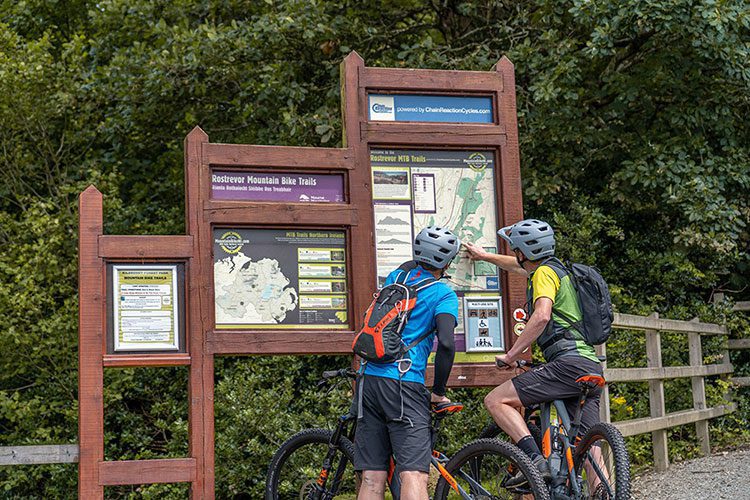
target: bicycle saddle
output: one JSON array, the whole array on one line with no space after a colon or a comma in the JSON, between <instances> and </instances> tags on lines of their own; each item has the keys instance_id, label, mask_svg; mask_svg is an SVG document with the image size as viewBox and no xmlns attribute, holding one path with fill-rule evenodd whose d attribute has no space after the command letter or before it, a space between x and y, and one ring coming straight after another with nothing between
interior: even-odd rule
<instances>
[{"instance_id":1,"label":"bicycle saddle","mask_svg":"<svg viewBox=\"0 0 750 500\"><path fill-rule=\"evenodd\" d=\"M431 403L431 409L433 413L438 414L454 414L460 412L464 407L463 403L455 402L446 402L442 403Z\"/></svg>"},{"instance_id":2,"label":"bicycle saddle","mask_svg":"<svg viewBox=\"0 0 750 500\"><path fill-rule=\"evenodd\" d=\"M602 375L596 374L586 374L579 377L576 381L576 383L583 386L586 386L592 389L595 387L603 387L605 384L605 380Z\"/></svg>"}]
</instances>

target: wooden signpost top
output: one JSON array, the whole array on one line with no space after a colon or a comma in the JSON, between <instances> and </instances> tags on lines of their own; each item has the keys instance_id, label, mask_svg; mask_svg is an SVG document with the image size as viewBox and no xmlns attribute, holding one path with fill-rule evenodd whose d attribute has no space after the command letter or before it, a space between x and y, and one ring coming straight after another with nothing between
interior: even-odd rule
<instances>
[{"instance_id":1,"label":"wooden signpost top","mask_svg":"<svg viewBox=\"0 0 750 500\"><path fill-rule=\"evenodd\" d=\"M359 54L351 53L341 65L342 105L344 144L343 149L225 144L211 143L207 134L197 127L185 139L186 236L119 236L103 234L102 195L92 186L80 195L79 438L80 445L79 498L102 498L104 485L158 482L190 482L193 498L214 498L214 356L264 354L350 354L351 341L377 282L377 253L372 171L370 165L371 150L484 151L493 154L495 218L499 228L522 218L521 189L513 64L504 57L491 72L419 70L366 67ZM189 458L115 462L103 461L103 368L188 365L189 369ZM146 352L108 353L108 292L108 265L147 264L174 264L184 271L184 304L176 308L185 327L184 352ZM235 257L254 248L243 242L248 236L280 245L265 265L282 280L292 275L313 288L305 295L301 290L287 291L289 304L279 303L273 311L258 310L256 317L247 313L245 300L232 295L232 286L214 287L222 265L234 274L259 263L258 259ZM425 114L424 121L407 121L387 104L372 105L373 99L399 102L470 97L489 104L469 118L450 122ZM296 177L303 183L330 182L336 200L312 200L296 187L274 190L282 194L276 202L259 192L255 195L221 194L221 181L232 182L247 174L274 182L281 176ZM525 280L502 272L493 293L502 296L504 344L508 349L515 340L511 311L525 303ZM449 386L495 385L508 378L487 362L458 364L453 370ZM291 255L300 255L294 266L270 262ZM315 244L316 239L332 242L329 248ZM373 119L378 112L394 119ZM270 313L278 325L263 320Z\"/></svg>"}]
</instances>

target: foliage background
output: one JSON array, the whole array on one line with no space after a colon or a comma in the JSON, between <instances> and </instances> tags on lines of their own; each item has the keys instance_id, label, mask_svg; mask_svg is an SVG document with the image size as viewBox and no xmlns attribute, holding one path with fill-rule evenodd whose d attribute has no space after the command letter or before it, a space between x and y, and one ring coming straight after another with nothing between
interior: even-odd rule
<instances>
[{"instance_id":1,"label":"foliage background","mask_svg":"<svg viewBox=\"0 0 750 500\"><path fill-rule=\"evenodd\" d=\"M198 123L214 142L340 146L338 64L353 49L371 66L488 70L504 54L515 63L526 214L550 220L558 231L562 255L598 265L610 281L619 311L728 322L734 336L750 336L747 319L709 304L714 293L724 291L737 300L748 300L750 280L750 125L750 6L743 0L520 1L400 0L0 0L0 345L0 439L3 444L67 443L76 441L76 195L91 183L104 192L106 231L112 234L176 234L184 231L182 139ZM283 438L303 426L329 421L343 402L322 404L311 389L317 372L346 363L344 358L229 358L217 364L217 493L220 498L257 498L270 455ZM186 449L186 371L178 369L113 370L106 379L107 459L185 455ZM75 497L75 466L9 467L0 470L0 485L8 497ZM646 415L645 385L614 385L613 409L619 419ZM748 392L737 393L742 411L712 423L713 433L727 444L747 440ZM634 366L645 362L641 337L621 332L610 343L611 366ZM185 496L184 486L108 488L109 498ZM483 390L454 392L476 408L453 425L479 430L487 415L479 411ZM688 426L673 431L671 451L677 459L695 454L695 441ZM691 407L686 380L668 386L668 410ZM677 364L687 356L683 338L665 344L665 359ZM629 440L635 463L648 461L649 437ZM747 354L734 360L740 371L748 371ZM720 398L721 386L712 384L711 398ZM716 350L706 346L707 362Z\"/></svg>"}]
</instances>

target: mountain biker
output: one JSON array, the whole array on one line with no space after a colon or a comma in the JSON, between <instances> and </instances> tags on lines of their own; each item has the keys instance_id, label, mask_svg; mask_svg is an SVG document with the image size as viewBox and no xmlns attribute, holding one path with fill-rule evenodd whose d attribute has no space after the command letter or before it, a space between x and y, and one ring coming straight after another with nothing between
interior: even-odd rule
<instances>
[{"instance_id":1,"label":"mountain biker","mask_svg":"<svg viewBox=\"0 0 750 500\"><path fill-rule=\"evenodd\" d=\"M560 399L564 400L570 415L574 415L580 391L575 379L589 373L602 375L602 368L594 348L583 340L583 336L564 319L559 314L578 323L582 316L576 293L564 266L555 259L555 242L553 228L545 222L534 219L526 219L498 231L498 235L508 243L515 256L492 254L473 244L465 243L468 256L473 260L482 260L495 264L506 272L512 272L528 277L527 291L529 318L522 333L508 352L495 357L509 369L526 349L536 340L547 363L542 366L523 373L497 387L486 396L485 405L495 421L532 460L546 479L550 476L549 467L517 408ZM599 399L601 388L591 391L583 407L580 434L582 435L599 420ZM521 475L510 480L507 486L518 486L525 480Z\"/></svg>"},{"instance_id":2,"label":"mountain biker","mask_svg":"<svg viewBox=\"0 0 750 500\"><path fill-rule=\"evenodd\" d=\"M406 361L383 364L366 362L360 384L362 405L355 437L354 469L363 472L358 499L383 499L390 460L393 456L400 472L401 499L428 499L427 487L431 453L430 402L450 402L445 395L447 381L452 367L455 350L453 335L458 316L458 300L454 291L444 283L436 281L418 292L416 304L401 335L405 345L429 331L436 332L438 345L435 361L434 382L431 393L425 386L425 369L435 336L431 334L407 352ZM429 278L440 280L460 248L460 240L448 229L430 226L420 231L413 244L413 260L404 264L389 274L384 285L393 283L407 273L406 285L415 285Z\"/></svg>"}]
</instances>

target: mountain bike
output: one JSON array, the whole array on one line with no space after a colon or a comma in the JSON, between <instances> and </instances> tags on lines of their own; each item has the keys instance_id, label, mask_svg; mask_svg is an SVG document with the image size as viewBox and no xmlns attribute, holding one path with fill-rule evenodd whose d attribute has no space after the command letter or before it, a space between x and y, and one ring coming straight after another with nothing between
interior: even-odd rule
<instances>
[{"instance_id":1,"label":"mountain bike","mask_svg":"<svg viewBox=\"0 0 750 500\"><path fill-rule=\"evenodd\" d=\"M630 498L630 464L623 437L617 428L611 424L601 422L592 426L583 437L578 437L583 406L589 393L597 387L604 387L605 379L597 374L586 374L576 380L581 390L572 421L563 400L557 400L525 408L526 424L550 467L552 478L547 484L550 496L554 500L586 499L607 500L625 500ZM501 431L493 421L480 434L480 438L496 438ZM543 365L520 360L515 363L517 368L532 369ZM498 367L508 366L498 360Z\"/></svg>"},{"instance_id":2,"label":"mountain bike","mask_svg":"<svg viewBox=\"0 0 750 500\"><path fill-rule=\"evenodd\" d=\"M352 404L350 411L338 419L334 429L307 429L299 432L284 442L274 455L268 469L265 493L266 500L300 499L305 500L354 499L357 493L358 477L353 468L354 447L353 442L357 421L356 404ZM480 439L467 444L451 458L435 449L430 462L440 475L435 491L434 499L512 499L531 494L538 500L549 499L542 477L526 455L514 445L494 439ZM450 402L431 405L432 445L433 449L438 437L440 425L444 419L461 411L463 407L462 403ZM318 388L348 380L356 380L357 374L352 369L323 372ZM393 498L398 500L400 489L398 465L391 459L388 477L388 484ZM529 482L522 487L509 490L503 484L520 470Z\"/></svg>"}]
</instances>

